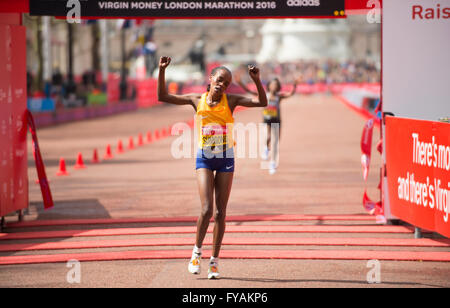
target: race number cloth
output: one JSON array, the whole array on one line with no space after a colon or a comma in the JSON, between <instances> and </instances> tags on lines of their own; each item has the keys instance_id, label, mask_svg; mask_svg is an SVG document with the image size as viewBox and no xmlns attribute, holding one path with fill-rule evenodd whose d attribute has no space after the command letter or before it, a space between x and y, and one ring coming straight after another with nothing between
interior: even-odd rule
<instances>
[{"instance_id":1,"label":"race number cloth","mask_svg":"<svg viewBox=\"0 0 450 308\"><path fill-rule=\"evenodd\" d=\"M233 127L234 119L228 104L227 98L225 94L223 94L220 102L216 105L212 107L205 102L208 92L203 94L197 107L197 122L199 131L198 134L199 137L198 144L199 149L209 151L216 153L222 152L234 146L233 137Z\"/></svg>"},{"instance_id":2,"label":"race number cloth","mask_svg":"<svg viewBox=\"0 0 450 308\"><path fill-rule=\"evenodd\" d=\"M274 99L268 100L268 104L266 108L263 111L263 113L264 119L269 120L277 118L281 117L280 116L280 109L279 105L280 101L280 99L278 96Z\"/></svg>"},{"instance_id":3,"label":"race number cloth","mask_svg":"<svg viewBox=\"0 0 450 308\"><path fill-rule=\"evenodd\" d=\"M361 140L361 150L362 152L361 161L363 169L363 176L365 181L367 181L367 178L369 170L371 155L372 140L374 120L373 119L369 119L364 126L362 135Z\"/></svg>"},{"instance_id":4,"label":"race number cloth","mask_svg":"<svg viewBox=\"0 0 450 308\"><path fill-rule=\"evenodd\" d=\"M371 157L372 138L373 134L374 118L368 120L364 126L362 135L361 140L361 150L362 152L361 161L363 169L363 177L366 185L368 176ZM375 215L377 222L382 223L386 222L384 215L384 213L381 201L377 202L372 201L368 196L367 191L367 184L364 191L363 200L363 206L371 215Z\"/></svg>"}]
</instances>

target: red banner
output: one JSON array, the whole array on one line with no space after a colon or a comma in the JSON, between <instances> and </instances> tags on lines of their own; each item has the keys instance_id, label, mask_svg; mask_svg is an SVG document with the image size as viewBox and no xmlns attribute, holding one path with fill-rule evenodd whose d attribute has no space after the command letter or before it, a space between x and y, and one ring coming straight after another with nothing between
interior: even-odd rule
<instances>
[{"instance_id":1,"label":"red banner","mask_svg":"<svg viewBox=\"0 0 450 308\"><path fill-rule=\"evenodd\" d=\"M0 25L0 41L4 42L4 46L0 49L0 65L1 69L0 80L0 200L0 216L28 207L28 186L27 163L26 108L26 40L25 27L14 25ZM3 14L5 20L14 19L16 14Z\"/></svg>"},{"instance_id":2,"label":"red banner","mask_svg":"<svg viewBox=\"0 0 450 308\"><path fill-rule=\"evenodd\" d=\"M446 123L390 117L386 117L386 168L388 183L390 208L393 215L418 227L437 232L449 238L450 236L450 124Z\"/></svg>"},{"instance_id":3,"label":"red banner","mask_svg":"<svg viewBox=\"0 0 450 308\"><path fill-rule=\"evenodd\" d=\"M33 151L33 155L35 160L39 181L43 198L44 208L49 209L53 207L54 205L47 177L46 175L44 163L41 155L37 137L35 124L31 112L27 110L27 117L29 129L32 136Z\"/></svg>"},{"instance_id":4,"label":"red banner","mask_svg":"<svg viewBox=\"0 0 450 308\"><path fill-rule=\"evenodd\" d=\"M14 170L14 183L13 187L14 199L14 211L28 207L28 179L27 138L26 100L26 63L24 63L26 56L26 32L25 27L19 26L11 26L12 39L11 46L11 60L12 64L10 85L11 89L12 103L12 126Z\"/></svg>"},{"instance_id":5,"label":"red banner","mask_svg":"<svg viewBox=\"0 0 450 308\"><path fill-rule=\"evenodd\" d=\"M366 123L363 129L363 131L361 139L361 148L362 154L361 161L363 169L363 177L366 182L369 170L371 156L372 140L373 133L374 119L369 119Z\"/></svg>"},{"instance_id":6,"label":"red banner","mask_svg":"<svg viewBox=\"0 0 450 308\"><path fill-rule=\"evenodd\" d=\"M362 135L361 140L361 149L362 153L361 160L363 171L363 177L366 185L368 176L371 158L372 140L374 123L377 119L373 118L368 120L364 126ZM367 212L368 212L372 215L375 215L378 223L382 223L386 222L382 205L381 201L377 202L372 201L368 196L366 187L364 192L363 199L363 205Z\"/></svg>"}]
</instances>

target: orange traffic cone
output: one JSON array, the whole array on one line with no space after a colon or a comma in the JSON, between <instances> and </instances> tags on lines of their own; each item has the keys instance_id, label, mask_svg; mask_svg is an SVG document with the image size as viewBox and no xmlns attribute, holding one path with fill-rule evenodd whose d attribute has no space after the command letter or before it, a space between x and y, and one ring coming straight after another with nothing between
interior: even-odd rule
<instances>
[{"instance_id":1,"label":"orange traffic cone","mask_svg":"<svg viewBox=\"0 0 450 308\"><path fill-rule=\"evenodd\" d=\"M103 158L103 159L108 160L108 159L112 159L113 157L110 144L108 144L106 150L106 152Z\"/></svg>"},{"instance_id":2,"label":"orange traffic cone","mask_svg":"<svg viewBox=\"0 0 450 308\"><path fill-rule=\"evenodd\" d=\"M83 161L82 154L79 152L77 156L77 161L75 166L73 167L76 169L83 169L87 167L85 166Z\"/></svg>"},{"instance_id":3,"label":"orange traffic cone","mask_svg":"<svg viewBox=\"0 0 450 308\"><path fill-rule=\"evenodd\" d=\"M155 130L154 136L156 141L157 140L160 138L159 131L157 130Z\"/></svg>"},{"instance_id":4,"label":"orange traffic cone","mask_svg":"<svg viewBox=\"0 0 450 308\"><path fill-rule=\"evenodd\" d=\"M129 138L128 149L132 150L133 148L134 150L134 142L132 137Z\"/></svg>"},{"instance_id":5,"label":"orange traffic cone","mask_svg":"<svg viewBox=\"0 0 450 308\"><path fill-rule=\"evenodd\" d=\"M144 144L143 137L141 133L139 133L138 138L138 146L143 146Z\"/></svg>"},{"instance_id":6,"label":"orange traffic cone","mask_svg":"<svg viewBox=\"0 0 450 308\"><path fill-rule=\"evenodd\" d=\"M150 131L148 131L147 134L147 142L150 143L152 142L152 135Z\"/></svg>"},{"instance_id":7,"label":"orange traffic cone","mask_svg":"<svg viewBox=\"0 0 450 308\"><path fill-rule=\"evenodd\" d=\"M121 140L118 141L117 151L118 153L122 153L124 152L123 145Z\"/></svg>"},{"instance_id":8,"label":"orange traffic cone","mask_svg":"<svg viewBox=\"0 0 450 308\"><path fill-rule=\"evenodd\" d=\"M69 174L66 169L66 164L64 158L60 158L59 171L55 174L58 176L65 176L69 175Z\"/></svg>"},{"instance_id":9,"label":"orange traffic cone","mask_svg":"<svg viewBox=\"0 0 450 308\"><path fill-rule=\"evenodd\" d=\"M93 153L93 157L91 161L91 163L100 163L99 159L98 158L98 154L97 149L94 149Z\"/></svg>"}]
</instances>

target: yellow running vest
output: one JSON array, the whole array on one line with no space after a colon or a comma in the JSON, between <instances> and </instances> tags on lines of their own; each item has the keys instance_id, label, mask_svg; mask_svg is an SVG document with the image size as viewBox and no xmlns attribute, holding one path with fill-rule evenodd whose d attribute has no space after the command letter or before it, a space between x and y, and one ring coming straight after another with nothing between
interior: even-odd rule
<instances>
[{"instance_id":1,"label":"yellow running vest","mask_svg":"<svg viewBox=\"0 0 450 308\"><path fill-rule=\"evenodd\" d=\"M230 110L226 94L223 94L220 102L214 107L209 106L206 102L208 92L203 94L197 107L196 117L198 133L198 145L199 149L206 150L213 152L221 152L233 147L234 144L233 139L233 127L234 119Z\"/></svg>"}]
</instances>

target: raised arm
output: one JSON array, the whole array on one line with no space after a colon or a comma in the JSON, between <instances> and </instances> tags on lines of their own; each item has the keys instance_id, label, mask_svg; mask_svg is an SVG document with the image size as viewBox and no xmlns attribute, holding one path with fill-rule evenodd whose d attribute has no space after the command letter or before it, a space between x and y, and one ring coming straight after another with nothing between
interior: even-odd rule
<instances>
[{"instance_id":1,"label":"raised arm","mask_svg":"<svg viewBox=\"0 0 450 308\"><path fill-rule=\"evenodd\" d=\"M171 61L170 57L164 56L160 58L159 65L158 86L157 90L158 96L159 101L177 105L189 105L193 106L194 110L196 110L196 102L200 96L198 94L176 95L170 94L167 92L165 80L165 71Z\"/></svg>"},{"instance_id":2,"label":"raised arm","mask_svg":"<svg viewBox=\"0 0 450 308\"><path fill-rule=\"evenodd\" d=\"M293 96L296 92L297 84L301 81L301 77L298 77L298 78L294 80L293 87L291 91L292 92L286 93L280 93L280 97L283 98L287 98Z\"/></svg>"},{"instance_id":3,"label":"raised arm","mask_svg":"<svg viewBox=\"0 0 450 308\"><path fill-rule=\"evenodd\" d=\"M248 88L242 81L240 77L241 76L237 74L237 75L234 76L235 82L246 92L253 95L257 95L259 94L249 89Z\"/></svg>"},{"instance_id":4,"label":"raised arm","mask_svg":"<svg viewBox=\"0 0 450 308\"><path fill-rule=\"evenodd\" d=\"M257 89L257 93L255 94L259 97L256 99L252 99L239 95L235 95L231 96L232 99L233 111L235 106L254 107L267 107L267 98L266 93L262 84L260 80L259 69L254 66L249 66L248 71L251 78L255 84Z\"/></svg>"}]
</instances>

